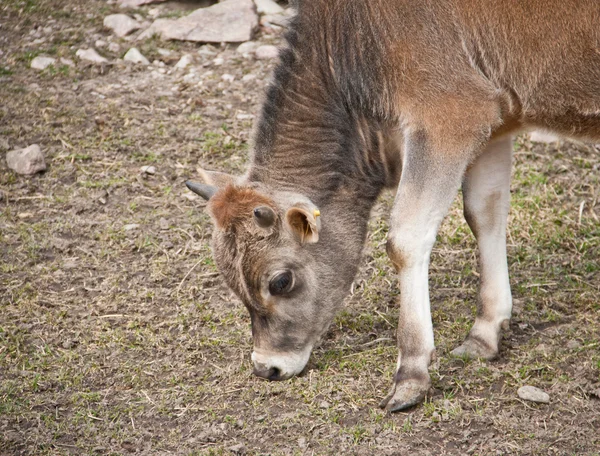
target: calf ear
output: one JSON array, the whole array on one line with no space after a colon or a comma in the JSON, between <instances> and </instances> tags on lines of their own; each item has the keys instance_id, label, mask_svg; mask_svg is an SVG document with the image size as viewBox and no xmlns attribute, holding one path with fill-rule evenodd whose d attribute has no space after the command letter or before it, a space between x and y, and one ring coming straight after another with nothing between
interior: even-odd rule
<instances>
[{"instance_id":1,"label":"calf ear","mask_svg":"<svg viewBox=\"0 0 600 456\"><path fill-rule=\"evenodd\" d=\"M320 211L314 206L303 203L299 203L287 210L285 218L287 227L302 244L307 243L316 243L319 238L319 232L321 228Z\"/></svg>"},{"instance_id":2,"label":"calf ear","mask_svg":"<svg viewBox=\"0 0 600 456\"><path fill-rule=\"evenodd\" d=\"M204 170L199 168L198 171L202 182L186 181L186 186L193 192L197 194L206 200L208 200L219 190L225 188L228 184L232 184L235 180L235 177L225 173Z\"/></svg>"}]
</instances>

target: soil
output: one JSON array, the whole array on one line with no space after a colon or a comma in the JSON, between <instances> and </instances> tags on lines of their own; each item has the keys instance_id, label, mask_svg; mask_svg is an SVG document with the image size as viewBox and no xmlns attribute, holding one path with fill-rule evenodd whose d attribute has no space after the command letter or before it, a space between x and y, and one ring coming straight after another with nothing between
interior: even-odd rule
<instances>
[{"instance_id":1,"label":"soil","mask_svg":"<svg viewBox=\"0 0 600 456\"><path fill-rule=\"evenodd\" d=\"M474 319L477 278L476 244L464 221L458 199L444 223L432 259L430 287L438 357L431 369L433 386L425 403L393 416L376 407L390 385L396 357L395 336L397 281L385 252L387 217L394 195L385 193L374 210L363 262L350 298L301 376L285 382L266 382L252 376L250 322L245 309L219 278L210 251L211 221L203 211L204 203L182 185L200 167L240 174L246 168L253 122L275 61L261 61L236 53L236 46L116 39L101 25L104 15L121 12L117 6L100 0L7 0L0 9L0 454L185 454L407 454L600 454L600 153L595 145L567 142L540 144L516 138L509 237L509 264L516 310L498 359L491 362L452 359L448 353L462 341ZM4 152L36 143L44 150L49 170L33 177L16 175L5 165ZM111 62L96 66L77 60L76 50L95 46L97 40L120 45L118 53L99 45L97 50ZM550 404L525 403L516 394L522 385L538 386L550 395ZM76 65L58 64L40 72L28 67L36 54L71 59ZM134 44L153 64L147 67L117 60ZM281 44L281 28L263 26L255 39L261 44ZM153 7L170 17L185 12L168 4L147 6L131 12L146 21ZM183 71L173 67L183 54L193 54L195 62ZM143 166L154 166L155 174L141 172Z\"/></svg>"}]
</instances>

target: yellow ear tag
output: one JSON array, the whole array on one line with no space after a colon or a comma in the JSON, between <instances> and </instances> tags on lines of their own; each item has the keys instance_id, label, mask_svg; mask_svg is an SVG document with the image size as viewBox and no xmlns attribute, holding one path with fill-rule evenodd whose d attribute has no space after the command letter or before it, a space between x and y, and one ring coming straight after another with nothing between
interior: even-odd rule
<instances>
[{"instance_id":1,"label":"yellow ear tag","mask_svg":"<svg viewBox=\"0 0 600 456\"><path fill-rule=\"evenodd\" d=\"M314 216L315 218L320 216L321 214L320 215L320 210L315 209L314 212Z\"/></svg>"}]
</instances>

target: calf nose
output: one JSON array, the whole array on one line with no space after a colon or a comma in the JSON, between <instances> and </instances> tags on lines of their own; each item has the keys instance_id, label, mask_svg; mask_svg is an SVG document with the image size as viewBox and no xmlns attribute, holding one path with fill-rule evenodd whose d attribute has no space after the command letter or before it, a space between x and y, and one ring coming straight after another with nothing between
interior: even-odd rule
<instances>
[{"instance_id":1,"label":"calf nose","mask_svg":"<svg viewBox=\"0 0 600 456\"><path fill-rule=\"evenodd\" d=\"M268 368L263 365L255 364L253 371L254 375L273 381L281 380L281 370L276 367L272 367Z\"/></svg>"}]
</instances>

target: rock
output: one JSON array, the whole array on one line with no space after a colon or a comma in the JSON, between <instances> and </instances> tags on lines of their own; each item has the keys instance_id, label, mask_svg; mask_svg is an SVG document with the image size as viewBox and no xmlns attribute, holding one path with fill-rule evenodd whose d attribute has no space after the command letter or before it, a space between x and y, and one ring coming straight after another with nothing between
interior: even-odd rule
<instances>
[{"instance_id":1,"label":"rock","mask_svg":"<svg viewBox=\"0 0 600 456\"><path fill-rule=\"evenodd\" d=\"M277 47L272 45L262 45L257 48L255 52L256 58L260 60L267 60L277 58L279 55L279 51Z\"/></svg>"},{"instance_id":2,"label":"rock","mask_svg":"<svg viewBox=\"0 0 600 456\"><path fill-rule=\"evenodd\" d=\"M66 65L67 66L72 67L75 65L73 61L70 59L64 58L60 58L60 60L59 60L62 65Z\"/></svg>"},{"instance_id":3,"label":"rock","mask_svg":"<svg viewBox=\"0 0 600 456\"><path fill-rule=\"evenodd\" d=\"M253 52L256 48L258 45L256 42L252 41L248 41L241 44L236 48L236 52L243 55L249 54Z\"/></svg>"},{"instance_id":4,"label":"rock","mask_svg":"<svg viewBox=\"0 0 600 456\"><path fill-rule=\"evenodd\" d=\"M326 401L325 402L324 400L319 403L319 407L322 409L326 409L330 408L330 404Z\"/></svg>"},{"instance_id":5,"label":"rock","mask_svg":"<svg viewBox=\"0 0 600 456\"><path fill-rule=\"evenodd\" d=\"M581 344L576 340L573 339L568 342L566 346L567 348L573 350L579 348L580 348Z\"/></svg>"},{"instance_id":6,"label":"rock","mask_svg":"<svg viewBox=\"0 0 600 456\"><path fill-rule=\"evenodd\" d=\"M30 175L46 170L46 166L43 154L38 144L33 144L26 148L11 151L6 154L7 166L19 174Z\"/></svg>"},{"instance_id":7,"label":"rock","mask_svg":"<svg viewBox=\"0 0 600 456\"><path fill-rule=\"evenodd\" d=\"M209 7L198 9L186 16L175 20L169 19L158 19L146 30L138 38L145 39L157 34L163 39L218 43L225 42L241 42L250 40L258 24L258 18L252 0L226 0Z\"/></svg>"},{"instance_id":8,"label":"rock","mask_svg":"<svg viewBox=\"0 0 600 456\"><path fill-rule=\"evenodd\" d=\"M560 137L551 133L546 132L542 131L532 131L529 135L531 141L534 142L549 144L555 143L560 141Z\"/></svg>"},{"instance_id":9,"label":"rock","mask_svg":"<svg viewBox=\"0 0 600 456\"><path fill-rule=\"evenodd\" d=\"M193 56L189 54L184 54L180 59L175 65L174 67L177 69L183 69L193 62Z\"/></svg>"},{"instance_id":10,"label":"rock","mask_svg":"<svg viewBox=\"0 0 600 456\"><path fill-rule=\"evenodd\" d=\"M90 48L91 49L79 49L76 53L77 57L78 57L82 60L84 60L95 63L105 63L109 61L98 54L95 50Z\"/></svg>"},{"instance_id":11,"label":"rock","mask_svg":"<svg viewBox=\"0 0 600 456\"><path fill-rule=\"evenodd\" d=\"M169 223L166 219L161 217L159 220L159 226L161 230L169 230L170 227Z\"/></svg>"},{"instance_id":12,"label":"rock","mask_svg":"<svg viewBox=\"0 0 600 456\"><path fill-rule=\"evenodd\" d=\"M100 39L95 41L94 46L97 48L101 48L106 47L108 43L105 41Z\"/></svg>"},{"instance_id":13,"label":"rock","mask_svg":"<svg viewBox=\"0 0 600 456\"><path fill-rule=\"evenodd\" d=\"M103 21L104 27L111 29L116 36L120 37L124 37L132 32L142 27L139 22L124 14L111 14L113 15L106 16Z\"/></svg>"},{"instance_id":14,"label":"rock","mask_svg":"<svg viewBox=\"0 0 600 456\"><path fill-rule=\"evenodd\" d=\"M123 60L131 62L140 64L149 65L150 63L146 57L142 55L140 51L136 48L134 47L129 49L125 55L124 54Z\"/></svg>"},{"instance_id":15,"label":"rock","mask_svg":"<svg viewBox=\"0 0 600 456\"><path fill-rule=\"evenodd\" d=\"M108 44L108 49L110 52L117 53L120 51L120 45L117 43L112 42Z\"/></svg>"},{"instance_id":16,"label":"rock","mask_svg":"<svg viewBox=\"0 0 600 456\"><path fill-rule=\"evenodd\" d=\"M135 224L127 224L123 226L123 229L126 231L130 231L138 229L140 226L141 225L137 224L133 223Z\"/></svg>"},{"instance_id":17,"label":"rock","mask_svg":"<svg viewBox=\"0 0 600 456\"><path fill-rule=\"evenodd\" d=\"M257 76L255 74L249 73L251 74L247 74L242 77L242 81L247 82L245 81L250 81L256 79Z\"/></svg>"},{"instance_id":18,"label":"rock","mask_svg":"<svg viewBox=\"0 0 600 456\"><path fill-rule=\"evenodd\" d=\"M223 74L221 77L222 80L226 82L232 82L235 80L235 76L230 74Z\"/></svg>"},{"instance_id":19,"label":"rock","mask_svg":"<svg viewBox=\"0 0 600 456\"><path fill-rule=\"evenodd\" d=\"M258 14L279 14L284 12L284 8L283 8L274 1L272 0L254 0L257 10Z\"/></svg>"},{"instance_id":20,"label":"rock","mask_svg":"<svg viewBox=\"0 0 600 456\"><path fill-rule=\"evenodd\" d=\"M140 169L141 172L145 174L154 175L156 172L156 168L153 166L142 166Z\"/></svg>"},{"instance_id":21,"label":"rock","mask_svg":"<svg viewBox=\"0 0 600 456\"><path fill-rule=\"evenodd\" d=\"M550 399L548 394L542 390L533 386L527 385L518 389L517 393L520 398L524 400L533 402L542 403L549 403L549 399Z\"/></svg>"},{"instance_id":22,"label":"rock","mask_svg":"<svg viewBox=\"0 0 600 456\"><path fill-rule=\"evenodd\" d=\"M0 151L5 151L9 149L10 149L10 145L7 139L3 137L0 136Z\"/></svg>"},{"instance_id":23,"label":"rock","mask_svg":"<svg viewBox=\"0 0 600 456\"><path fill-rule=\"evenodd\" d=\"M290 21L291 17L284 14L267 14L262 17L260 22L262 26L266 26L273 25L288 28Z\"/></svg>"},{"instance_id":24,"label":"rock","mask_svg":"<svg viewBox=\"0 0 600 456\"><path fill-rule=\"evenodd\" d=\"M254 118L254 115L252 114L240 113L235 117L239 120L250 120Z\"/></svg>"},{"instance_id":25,"label":"rock","mask_svg":"<svg viewBox=\"0 0 600 456\"><path fill-rule=\"evenodd\" d=\"M37 70L43 70L47 68L48 66L53 65L56 63L56 59L51 57L43 56L36 56L31 62L30 67Z\"/></svg>"}]
</instances>

